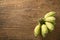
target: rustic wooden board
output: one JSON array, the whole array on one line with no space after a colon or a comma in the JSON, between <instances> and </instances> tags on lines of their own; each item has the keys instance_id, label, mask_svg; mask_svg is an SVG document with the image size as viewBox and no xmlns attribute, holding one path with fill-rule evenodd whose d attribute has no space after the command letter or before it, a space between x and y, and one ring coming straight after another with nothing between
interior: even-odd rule
<instances>
[{"instance_id":1,"label":"rustic wooden board","mask_svg":"<svg viewBox=\"0 0 60 40\"><path fill-rule=\"evenodd\" d=\"M47 12L52 11L56 11L57 12L56 15L56 23L55 30L51 33L47 34L46 38L43 39L44 40L60 40L60 0L0 0L0 40L42 40L42 38L42 37L35 38L33 32L34 29L37 24L37 20L41 17L43 17Z\"/></svg>"}]
</instances>

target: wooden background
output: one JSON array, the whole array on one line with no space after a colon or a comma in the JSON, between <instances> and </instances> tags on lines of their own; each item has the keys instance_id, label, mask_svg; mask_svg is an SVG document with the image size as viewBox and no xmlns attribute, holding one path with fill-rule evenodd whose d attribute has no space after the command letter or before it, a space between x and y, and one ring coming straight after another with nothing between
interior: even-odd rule
<instances>
[{"instance_id":1,"label":"wooden background","mask_svg":"<svg viewBox=\"0 0 60 40\"><path fill-rule=\"evenodd\" d=\"M60 0L0 0L0 40L60 40ZM56 23L55 30L52 32L47 34L47 35L44 39L41 37L39 37L35 38L33 32L34 29L37 24L37 20L42 17L48 12L50 11L56 11L57 12L56 15Z\"/></svg>"}]
</instances>

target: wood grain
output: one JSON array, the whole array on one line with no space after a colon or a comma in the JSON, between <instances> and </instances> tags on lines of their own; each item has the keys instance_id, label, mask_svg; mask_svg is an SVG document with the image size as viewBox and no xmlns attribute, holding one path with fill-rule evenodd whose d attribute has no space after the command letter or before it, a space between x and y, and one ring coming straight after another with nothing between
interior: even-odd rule
<instances>
[{"instance_id":1,"label":"wood grain","mask_svg":"<svg viewBox=\"0 0 60 40\"><path fill-rule=\"evenodd\" d=\"M58 0L0 0L0 40L60 40L60 1ZM52 33L48 33L46 37L44 39L41 37L39 37L35 38L33 32L34 29L37 24L37 20L42 17L48 12L50 11L56 11L57 12L56 15L56 24L55 29Z\"/></svg>"}]
</instances>

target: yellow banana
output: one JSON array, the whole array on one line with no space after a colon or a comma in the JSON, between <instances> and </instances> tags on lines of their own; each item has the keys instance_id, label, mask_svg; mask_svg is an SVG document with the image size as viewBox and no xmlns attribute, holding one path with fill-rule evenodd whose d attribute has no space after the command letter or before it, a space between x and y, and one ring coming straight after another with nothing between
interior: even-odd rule
<instances>
[{"instance_id":1,"label":"yellow banana","mask_svg":"<svg viewBox=\"0 0 60 40\"><path fill-rule=\"evenodd\" d=\"M44 23L41 27L42 36L45 37L48 32L48 31L47 27Z\"/></svg>"},{"instance_id":2,"label":"yellow banana","mask_svg":"<svg viewBox=\"0 0 60 40\"><path fill-rule=\"evenodd\" d=\"M48 17L44 19L45 21L50 22L54 22L55 21L55 17Z\"/></svg>"},{"instance_id":3,"label":"yellow banana","mask_svg":"<svg viewBox=\"0 0 60 40\"><path fill-rule=\"evenodd\" d=\"M54 25L53 24L49 22L45 22L46 25L49 30L52 31L54 29Z\"/></svg>"},{"instance_id":4,"label":"yellow banana","mask_svg":"<svg viewBox=\"0 0 60 40\"><path fill-rule=\"evenodd\" d=\"M43 17L46 18L51 16L55 16L55 14L57 12L52 11L48 13Z\"/></svg>"},{"instance_id":5,"label":"yellow banana","mask_svg":"<svg viewBox=\"0 0 60 40\"><path fill-rule=\"evenodd\" d=\"M44 38L48 32L48 28L50 31L54 30L54 25L56 24L55 21L56 20L55 17L54 17L56 12L52 11L48 13L44 16L44 17L40 19L38 25L35 27L34 32L35 37L39 36L40 33Z\"/></svg>"},{"instance_id":6,"label":"yellow banana","mask_svg":"<svg viewBox=\"0 0 60 40\"><path fill-rule=\"evenodd\" d=\"M37 37L40 33L40 31L41 25L39 24L35 27L34 32L35 37Z\"/></svg>"}]
</instances>

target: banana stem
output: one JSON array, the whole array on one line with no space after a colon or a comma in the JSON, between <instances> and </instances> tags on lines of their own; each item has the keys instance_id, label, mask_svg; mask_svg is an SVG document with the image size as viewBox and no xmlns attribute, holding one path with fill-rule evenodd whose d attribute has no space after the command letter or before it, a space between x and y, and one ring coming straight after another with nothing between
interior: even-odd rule
<instances>
[{"instance_id":1,"label":"banana stem","mask_svg":"<svg viewBox=\"0 0 60 40\"><path fill-rule=\"evenodd\" d=\"M39 23L42 24L40 25L45 24L44 18L40 18L39 21Z\"/></svg>"}]
</instances>

